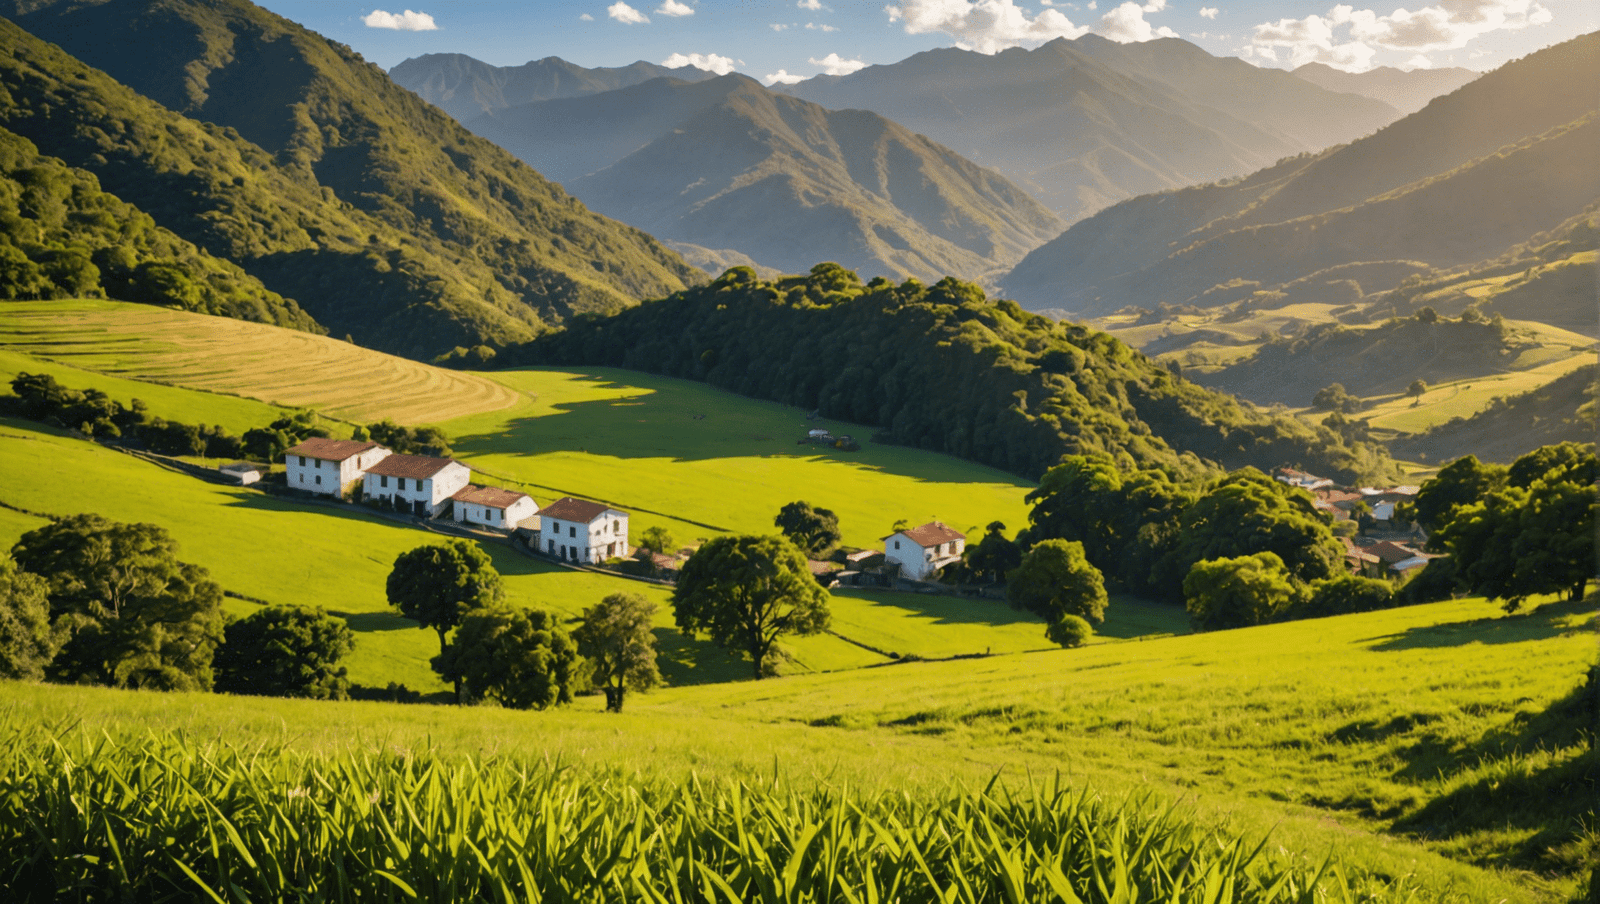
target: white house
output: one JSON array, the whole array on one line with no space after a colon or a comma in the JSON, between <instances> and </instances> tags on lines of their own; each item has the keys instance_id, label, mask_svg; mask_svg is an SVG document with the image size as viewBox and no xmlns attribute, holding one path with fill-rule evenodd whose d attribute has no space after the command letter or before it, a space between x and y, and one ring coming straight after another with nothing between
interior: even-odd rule
<instances>
[{"instance_id":1,"label":"white house","mask_svg":"<svg viewBox=\"0 0 1600 904\"><path fill-rule=\"evenodd\" d=\"M960 560L965 544L965 536L940 522L935 521L915 528L897 532L886 537L884 552L886 563L899 563L901 576L913 580L922 580L938 569Z\"/></svg>"},{"instance_id":2,"label":"white house","mask_svg":"<svg viewBox=\"0 0 1600 904\"><path fill-rule=\"evenodd\" d=\"M596 564L612 557L619 557L628 555L628 513L594 502L565 497L539 511L541 525L537 546L547 553L565 560Z\"/></svg>"},{"instance_id":3,"label":"white house","mask_svg":"<svg viewBox=\"0 0 1600 904\"><path fill-rule=\"evenodd\" d=\"M499 488L469 485L452 495L455 521L476 524L508 531L514 530L525 521L539 512L539 507L533 499L525 494Z\"/></svg>"},{"instance_id":4,"label":"white house","mask_svg":"<svg viewBox=\"0 0 1600 904\"><path fill-rule=\"evenodd\" d=\"M391 451L374 442L354 440L340 440L312 437L285 451L285 461L288 486L293 489L337 497L343 496L362 478L368 469L391 455Z\"/></svg>"},{"instance_id":5,"label":"white house","mask_svg":"<svg viewBox=\"0 0 1600 904\"><path fill-rule=\"evenodd\" d=\"M388 456L366 470L363 489L365 497L389 502L402 501L413 514L435 518L450 506L453 495L468 485L472 473L466 465L449 458L395 454Z\"/></svg>"}]
</instances>

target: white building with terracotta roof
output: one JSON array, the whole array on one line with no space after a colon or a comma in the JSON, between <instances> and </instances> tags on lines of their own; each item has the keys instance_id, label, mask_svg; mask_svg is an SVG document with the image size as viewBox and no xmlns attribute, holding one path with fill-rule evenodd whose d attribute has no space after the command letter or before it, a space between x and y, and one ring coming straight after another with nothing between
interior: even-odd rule
<instances>
[{"instance_id":1,"label":"white building with terracotta roof","mask_svg":"<svg viewBox=\"0 0 1600 904\"><path fill-rule=\"evenodd\" d=\"M411 455L391 454L367 469L364 479L363 491L365 498L380 500L395 506L397 501L414 514L434 518L451 506L453 495L470 484L471 472L467 466L453 459Z\"/></svg>"},{"instance_id":2,"label":"white building with terracotta roof","mask_svg":"<svg viewBox=\"0 0 1600 904\"><path fill-rule=\"evenodd\" d=\"M451 496L454 506L454 519L459 522L480 525L507 531L514 530L540 512L537 503L526 494L500 488L475 486L470 484Z\"/></svg>"},{"instance_id":3,"label":"white building with terracotta roof","mask_svg":"<svg viewBox=\"0 0 1600 904\"><path fill-rule=\"evenodd\" d=\"M369 468L391 455L391 451L374 442L355 440L340 440L312 437L285 451L285 462L288 487L312 493L340 497L360 482Z\"/></svg>"},{"instance_id":4,"label":"white building with terracotta roof","mask_svg":"<svg viewBox=\"0 0 1600 904\"><path fill-rule=\"evenodd\" d=\"M915 528L899 531L884 538L885 547L884 552L886 563L899 563L901 576L913 580L923 580L937 570L960 559L965 546L965 535L936 521Z\"/></svg>"},{"instance_id":5,"label":"white building with terracotta roof","mask_svg":"<svg viewBox=\"0 0 1600 904\"><path fill-rule=\"evenodd\" d=\"M540 531L535 546L547 554L569 561L597 564L613 557L622 557L629 554L628 535L629 513L595 502L565 497L540 510Z\"/></svg>"}]
</instances>

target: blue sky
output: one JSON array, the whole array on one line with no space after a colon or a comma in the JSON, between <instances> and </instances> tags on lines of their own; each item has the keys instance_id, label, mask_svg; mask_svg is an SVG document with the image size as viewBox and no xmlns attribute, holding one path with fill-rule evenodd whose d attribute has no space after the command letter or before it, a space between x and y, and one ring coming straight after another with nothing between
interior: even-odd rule
<instances>
[{"instance_id":1,"label":"blue sky","mask_svg":"<svg viewBox=\"0 0 1600 904\"><path fill-rule=\"evenodd\" d=\"M625 65L638 60L744 73L767 83L890 63L935 47L958 46L986 52L1094 32L1122 42L1177 35L1216 55L1242 57L1258 65L1290 67L1315 60L1353 71L1379 66L1460 66L1481 71L1600 27L1600 4L1590 0L1410 0L1411 6L1371 6L1302 0L1232 3L1221 0L1124 0L593 0L417 0L378 6L342 0L257 0L267 8L352 47L385 68L423 53L458 52L498 65L515 65L550 55L588 67Z\"/></svg>"}]
</instances>

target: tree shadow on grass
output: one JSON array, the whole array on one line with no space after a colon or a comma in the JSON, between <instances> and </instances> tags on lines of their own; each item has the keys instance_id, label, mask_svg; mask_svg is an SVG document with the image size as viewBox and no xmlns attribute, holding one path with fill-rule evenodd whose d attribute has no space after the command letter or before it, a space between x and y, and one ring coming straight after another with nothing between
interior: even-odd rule
<instances>
[{"instance_id":1,"label":"tree shadow on grass","mask_svg":"<svg viewBox=\"0 0 1600 904\"><path fill-rule=\"evenodd\" d=\"M1593 610L1594 600L1547 603L1523 615L1509 616L1490 616L1458 622L1414 627L1382 639L1369 649L1379 652L1456 647L1472 643L1503 644L1543 640L1562 635L1572 630L1563 623L1570 616Z\"/></svg>"},{"instance_id":2,"label":"tree shadow on grass","mask_svg":"<svg viewBox=\"0 0 1600 904\"><path fill-rule=\"evenodd\" d=\"M492 434L464 435L453 440L453 450L461 458L494 454L530 457L557 452L582 452L621 458L668 458L680 462L733 458L777 457L841 462L927 482L968 483L1011 482L1022 488L1032 483L997 470L930 451L869 442L877 427L833 421L807 421L805 411L772 402L746 398L701 384L650 375L587 369L563 369L602 390L637 390L637 395L556 404L557 414L515 419ZM863 448L852 453L803 441L809 430L820 427L853 436Z\"/></svg>"},{"instance_id":3,"label":"tree shadow on grass","mask_svg":"<svg viewBox=\"0 0 1600 904\"><path fill-rule=\"evenodd\" d=\"M344 619L352 631L360 633L367 633L400 630L418 630L419 626L416 621L391 612L348 612L329 609L329 614Z\"/></svg>"},{"instance_id":4,"label":"tree shadow on grass","mask_svg":"<svg viewBox=\"0 0 1600 904\"><path fill-rule=\"evenodd\" d=\"M998 627L1020 624L1036 624L1043 630L1043 622L1030 612L1012 609L1004 599L956 597L941 594L847 589L834 591L835 596L861 600L873 606L906 610L937 625L983 625Z\"/></svg>"}]
</instances>

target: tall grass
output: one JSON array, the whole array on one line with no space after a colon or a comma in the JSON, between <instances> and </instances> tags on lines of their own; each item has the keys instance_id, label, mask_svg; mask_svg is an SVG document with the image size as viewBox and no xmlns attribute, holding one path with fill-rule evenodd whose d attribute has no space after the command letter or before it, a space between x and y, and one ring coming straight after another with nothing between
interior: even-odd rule
<instances>
[{"instance_id":1,"label":"tall grass","mask_svg":"<svg viewBox=\"0 0 1600 904\"><path fill-rule=\"evenodd\" d=\"M10 900L431 901L874 902L1337 902L1409 900L1417 893L1406 878L1390 884L1290 855L1263 839L1243 840L1143 797L1107 800L1052 780L1015 793L999 787L862 796L845 789L796 790L777 780L753 784L718 779L672 783L556 763L440 756L395 748L325 755L194 742L178 733L116 738L77 730L30 734L13 715L0 726L0 888Z\"/></svg>"}]
</instances>

